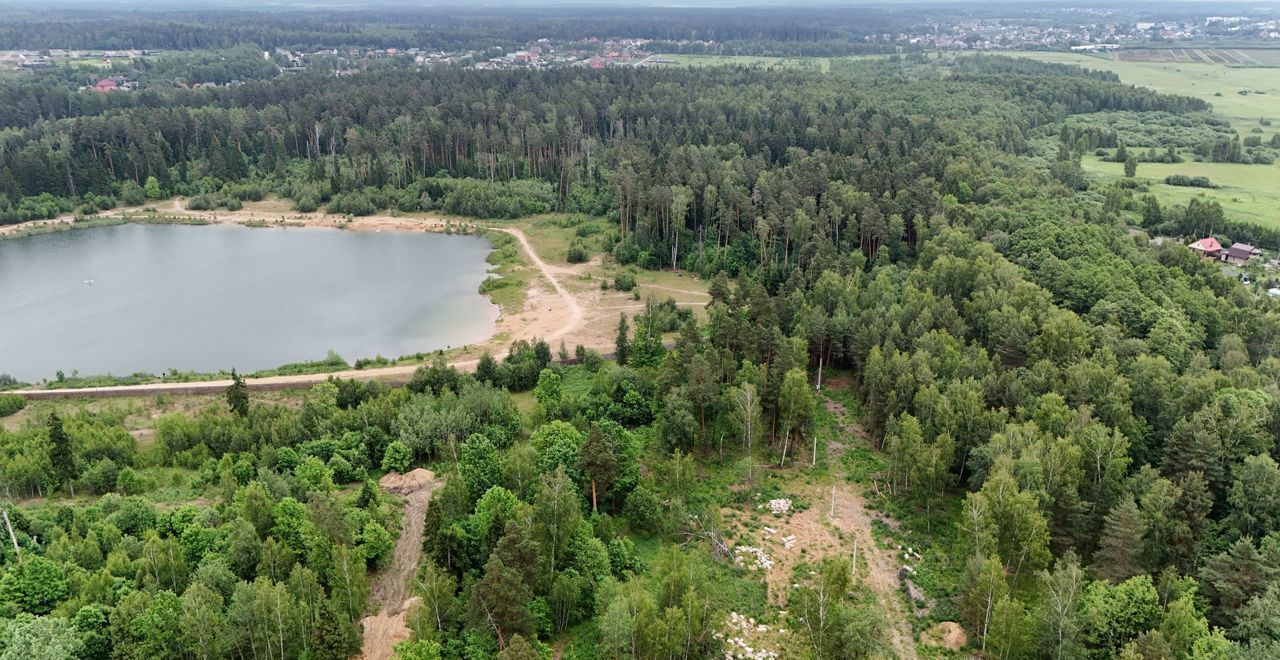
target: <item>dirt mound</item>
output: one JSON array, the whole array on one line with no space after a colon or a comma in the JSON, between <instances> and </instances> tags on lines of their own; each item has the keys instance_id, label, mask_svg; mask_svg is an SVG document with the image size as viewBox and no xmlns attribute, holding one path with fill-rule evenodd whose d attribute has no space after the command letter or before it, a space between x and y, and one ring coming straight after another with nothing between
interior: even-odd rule
<instances>
[{"instance_id":1,"label":"dirt mound","mask_svg":"<svg viewBox=\"0 0 1280 660\"><path fill-rule=\"evenodd\" d=\"M408 494L426 489L434 483L435 478L433 472L421 468L417 468L405 474L391 472L382 477L379 482L380 487L387 492L402 494Z\"/></svg>"},{"instance_id":2,"label":"dirt mound","mask_svg":"<svg viewBox=\"0 0 1280 660\"><path fill-rule=\"evenodd\" d=\"M967 642L967 636L964 630L958 623L948 621L939 623L921 633L920 642L926 646L943 647L955 651L964 647Z\"/></svg>"},{"instance_id":3,"label":"dirt mound","mask_svg":"<svg viewBox=\"0 0 1280 660\"><path fill-rule=\"evenodd\" d=\"M380 612L362 619L364 634L361 655L362 659L384 659L393 657L395 645L410 638L412 633L406 622L406 615L409 609L421 599L415 597L404 603L404 607L399 611L394 613Z\"/></svg>"}]
</instances>

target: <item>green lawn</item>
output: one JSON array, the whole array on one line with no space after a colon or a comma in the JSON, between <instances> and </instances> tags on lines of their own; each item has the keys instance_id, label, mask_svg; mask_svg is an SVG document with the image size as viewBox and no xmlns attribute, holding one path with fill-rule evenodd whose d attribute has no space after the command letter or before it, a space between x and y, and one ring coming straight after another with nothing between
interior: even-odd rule
<instances>
[{"instance_id":1,"label":"green lawn","mask_svg":"<svg viewBox=\"0 0 1280 660\"><path fill-rule=\"evenodd\" d=\"M1152 191L1162 203L1184 205L1194 197L1216 200L1222 205L1228 217L1270 227L1280 227L1280 166L1185 162L1178 164L1152 163L1139 163L1136 177L1150 181ZM1211 189L1166 185L1161 183L1165 177L1176 174L1206 177L1221 188ZM1087 172L1118 177L1123 174L1123 164L1102 161L1092 156L1086 156L1081 164Z\"/></svg>"}]
</instances>

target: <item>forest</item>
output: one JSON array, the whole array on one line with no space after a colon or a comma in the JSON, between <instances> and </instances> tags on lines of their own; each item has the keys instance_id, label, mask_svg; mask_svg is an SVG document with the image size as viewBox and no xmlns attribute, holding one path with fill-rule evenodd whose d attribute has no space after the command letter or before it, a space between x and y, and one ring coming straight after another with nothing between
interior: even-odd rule
<instances>
[{"instance_id":1,"label":"forest","mask_svg":"<svg viewBox=\"0 0 1280 660\"><path fill-rule=\"evenodd\" d=\"M277 11L182 9L124 12L117 10L18 9L0 25L0 48L41 50L54 44L63 49L153 49L176 50L217 49L252 43L268 48L415 47L444 50L484 49L496 46L518 47L541 38L571 41L622 35L652 40L659 46L695 52L738 54L840 55L884 51L884 46L861 43L867 35L902 31L920 22L917 13L875 8L760 8L748 13L727 8L593 7L547 8L469 8L458 6L423 9L390 5L357 11L346 9L282 9Z\"/></svg>"},{"instance_id":2,"label":"forest","mask_svg":"<svg viewBox=\"0 0 1280 660\"><path fill-rule=\"evenodd\" d=\"M0 470L14 542L0 546L0 658L342 658L358 651L369 575L384 566L396 534L396 500L377 488L377 476L426 465L445 479L426 512L423 557L401 658L542 658L667 658L725 657L729 614L763 608L763 586L724 554L725 508L762 505L782 481L858 463L875 474L880 501L934 566L920 583L938 606L923 623L954 619L969 635L963 653L992 658L1268 658L1280 656L1280 311L1172 240L1150 245L1144 232L1188 234L1221 208L1163 205L1129 186L1085 179L1080 155L1099 146L1085 113L1131 116L1203 117L1205 102L1122 85L1114 76L1011 58L901 58L833 64L830 73L742 69L377 72L341 78L276 77L226 89L149 92L102 102L19 82L0 137L0 218L9 223L183 196L217 207L278 194L302 209L356 215L390 209L504 219L555 211L607 217L613 229L590 249L638 269L683 269L712 282L705 319L650 300L642 312L621 316L612 359L537 342L482 359L473 375L438 362L421 368L405 388L337 380L318 385L293 405L258 399L234 384L223 401L158 419L153 444L143 448L110 411L41 416L0 434ZM772 622L792 632L785 658L864 658L893 656L883 611L843 554L810 558ZM830 457L831 402L842 395L866 434L863 452ZM180 484L200 499L162 507L154 499Z\"/></svg>"}]
</instances>

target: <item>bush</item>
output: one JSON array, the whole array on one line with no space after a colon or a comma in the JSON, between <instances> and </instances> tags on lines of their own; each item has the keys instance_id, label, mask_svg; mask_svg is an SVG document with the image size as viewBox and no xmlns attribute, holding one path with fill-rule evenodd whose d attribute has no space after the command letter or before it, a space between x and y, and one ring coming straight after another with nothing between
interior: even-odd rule
<instances>
[{"instance_id":1,"label":"bush","mask_svg":"<svg viewBox=\"0 0 1280 660\"><path fill-rule=\"evenodd\" d=\"M0 418L9 416L16 413L24 408L26 404L25 398L19 395L5 395L0 397Z\"/></svg>"},{"instance_id":2,"label":"bush","mask_svg":"<svg viewBox=\"0 0 1280 660\"><path fill-rule=\"evenodd\" d=\"M629 292L636 288L636 281L633 274L626 272L622 272L615 275L613 286L616 290L624 292Z\"/></svg>"},{"instance_id":3,"label":"bush","mask_svg":"<svg viewBox=\"0 0 1280 660\"><path fill-rule=\"evenodd\" d=\"M361 467L352 465L352 463L340 455L334 455L328 460L327 465L333 472L336 483L350 483L358 481L363 481L367 475L365 470Z\"/></svg>"},{"instance_id":4,"label":"bush","mask_svg":"<svg viewBox=\"0 0 1280 660\"><path fill-rule=\"evenodd\" d=\"M117 464L109 458L103 458L93 463L85 473L83 479L84 484L95 494L104 494L113 490L116 486L119 475L119 469Z\"/></svg>"},{"instance_id":5,"label":"bush","mask_svg":"<svg viewBox=\"0 0 1280 660\"><path fill-rule=\"evenodd\" d=\"M313 193L304 193L294 201L294 210L304 213L310 213L316 211L319 207L320 201Z\"/></svg>"},{"instance_id":6,"label":"bush","mask_svg":"<svg viewBox=\"0 0 1280 660\"><path fill-rule=\"evenodd\" d=\"M327 213L334 214L360 216L366 216L375 213L378 209L365 193L346 193L337 195L331 200L327 207Z\"/></svg>"},{"instance_id":7,"label":"bush","mask_svg":"<svg viewBox=\"0 0 1280 660\"><path fill-rule=\"evenodd\" d=\"M149 488L149 484L144 478L131 468L127 467L119 472L116 482L116 488L119 493L126 495L139 495L146 492Z\"/></svg>"},{"instance_id":8,"label":"bush","mask_svg":"<svg viewBox=\"0 0 1280 660\"><path fill-rule=\"evenodd\" d=\"M382 470L386 472L394 472L403 473L408 471L411 463L412 453L408 446L397 440L389 443L386 448L381 465Z\"/></svg>"},{"instance_id":9,"label":"bush","mask_svg":"<svg viewBox=\"0 0 1280 660\"><path fill-rule=\"evenodd\" d=\"M1163 180L1166 185L1189 187L1210 188L1219 188L1211 180L1203 176L1170 175Z\"/></svg>"},{"instance_id":10,"label":"bush","mask_svg":"<svg viewBox=\"0 0 1280 660\"><path fill-rule=\"evenodd\" d=\"M566 260L570 263L574 264L587 262L590 258L590 253L583 242L574 240L567 250Z\"/></svg>"},{"instance_id":11,"label":"bush","mask_svg":"<svg viewBox=\"0 0 1280 660\"><path fill-rule=\"evenodd\" d=\"M140 185L136 181L128 180L121 184L120 193L120 197L126 206L137 206L143 204L146 199L145 193Z\"/></svg>"},{"instance_id":12,"label":"bush","mask_svg":"<svg viewBox=\"0 0 1280 660\"><path fill-rule=\"evenodd\" d=\"M642 485L637 487L627 496L624 508L624 514L630 522L633 529L644 534L652 535L658 532L662 524L662 507L657 495Z\"/></svg>"}]
</instances>

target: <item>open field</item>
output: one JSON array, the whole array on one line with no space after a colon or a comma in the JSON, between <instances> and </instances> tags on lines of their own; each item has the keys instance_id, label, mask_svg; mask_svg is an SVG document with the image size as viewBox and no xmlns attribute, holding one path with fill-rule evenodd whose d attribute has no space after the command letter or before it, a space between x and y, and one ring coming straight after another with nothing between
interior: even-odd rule
<instances>
[{"instance_id":1,"label":"open field","mask_svg":"<svg viewBox=\"0 0 1280 660\"><path fill-rule=\"evenodd\" d=\"M1158 58L1207 57L1210 50L1224 60L1223 49L1173 49L1167 51L1124 51L1094 55L1054 52L1024 52L1011 55L1114 72L1125 82L1162 92L1191 96L1211 103L1215 111L1226 116L1240 135L1248 135L1264 116L1277 126L1262 126L1264 139L1280 127L1280 68L1185 61L1153 61ZM1217 200L1231 218L1271 227L1280 226L1280 166L1185 162L1178 164L1140 163L1137 176L1151 181L1151 190L1164 203L1186 204L1192 198ZM1207 177L1222 188L1208 189L1164 185L1161 181L1171 174ZM1082 164L1090 173L1120 177L1123 172L1123 164L1104 162L1089 155ZM1280 51L1240 51L1260 63L1280 62ZM1144 61L1117 58L1136 58L1140 54L1151 59Z\"/></svg>"},{"instance_id":2,"label":"open field","mask_svg":"<svg viewBox=\"0 0 1280 660\"><path fill-rule=\"evenodd\" d=\"M1222 205L1228 217L1270 227L1280 227L1280 167L1276 166L1186 162L1178 164L1154 163L1139 163L1136 178L1150 180L1151 191L1163 203L1174 203L1184 205L1193 198L1216 200ZM1123 174L1123 163L1104 162L1089 155L1081 163L1087 172L1119 177ZM1221 188L1210 189L1167 185L1161 182L1169 175L1204 176Z\"/></svg>"},{"instance_id":3,"label":"open field","mask_svg":"<svg viewBox=\"0 0 1280 660\"><path fill-rule=\"evenodd\" d=\"M1222 63L1127 61L1113 59L1111 54L1093 55L1058 52L1014 52L1009 55L1114 72L1126 83L1149 88L1161 92L1191 96L1211 103L1215 111L1228 117L1238 131L1246 135L1262 116L1280 122L1280 68L1230 66ZM1275 130L1267 126L1267 134Z\"/></svg>"},{"instance_id":4,"label":"open field","mask_svg":"<svg viewBox=\"0 0 1280 660\"><path fill-rule=\"evenodd\" d=\"M825 73L830 70L831 58L783 57L706 55L661 54L656 54L639 63L645 66L687 66L691 67L732 65L776 69L816 69Z\"/></svg>"},{"instance_id":5,"label":"open field","mask_svg":"<svg viewBox=\"0 0 1280 660\"><path fill-rule=\"evenodd\" d=\"M1125 49L1111 52L1113 58L1121 61L1150 62L1204 63L1251 67L1280 65L1280 50L1228 48L1145 48L1143 49Z\"/></svg>"}]
</instances>

